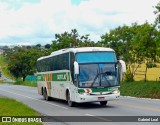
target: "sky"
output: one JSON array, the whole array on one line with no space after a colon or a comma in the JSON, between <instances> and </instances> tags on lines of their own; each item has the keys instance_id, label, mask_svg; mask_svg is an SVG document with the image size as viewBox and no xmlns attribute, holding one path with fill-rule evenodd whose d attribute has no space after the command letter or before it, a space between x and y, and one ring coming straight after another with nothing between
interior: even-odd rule
<instances>
[{"instance_id":1,"label":"sky","mask_svg":"<svg viewBox=\"0 0 160 125\"><path fill-rule=\"evenodd\" d=\"M89 38L93 41L97 41L101 39L100 37L104 34L112 29L114 29L119 26L128 25L130 26L133 23L137 22L138 24L142 24L148 21L151 25L154 21L156 16L153 12L155 10L154 6L160 1L158 0L0 0L0 46L8 45L33 45L40 44L42 45L51 44L53 39L55 41L55 34L60 34L66 31L70 33L72 29L77 29L80 36L83 35L90 34Z\"/></svg>"}]
</instances>

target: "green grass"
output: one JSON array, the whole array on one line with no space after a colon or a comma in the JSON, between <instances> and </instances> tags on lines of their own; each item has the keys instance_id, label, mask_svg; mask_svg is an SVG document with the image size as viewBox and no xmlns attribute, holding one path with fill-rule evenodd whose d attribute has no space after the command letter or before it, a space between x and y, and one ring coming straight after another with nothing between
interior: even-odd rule
<instances>
[{"instance_id":1,"label":"green grass","mask_svg":"<svg viewBox=\"0 0 160 125\"><path fill-rule=\"evenodd\" d=\"M37 82L35 81L23 81L19 79L18 80L17 79L15 83L11 83L11 84L20 85L28 86L37 87Z\"/></svg>"},{"instance_id":2,"label":"green grass","mask_svg":"<svg viewBox=\"0 0 160 125\"><path fill-rule=\"evenodd\" d=\"M138 81L136 82L125 82L121 83L120 92L121 90L121 95L124 96L131 96L135 97L148 98L160 99L160 82L148 81L146 82L142 81Z\"/></svg>"},{"instance_id":3,"label":"green grass","mask_svg":"<svg viewBox=\"0 0 160 125\"><path fill-rule=\"evenodd\" d=\"M40 114L39 114L32 109L25 105L15 100L7 98L1 97L0 98L0 116L40 116ZM13 123L7 123L7 125L9 124L14 125L20 124L25 125L31 124L32 125L41 125L41 123L20 123L17 122ZM2 123L1 121L0 125L6 125L6 123Z\"/></svg>"}]
</instances>

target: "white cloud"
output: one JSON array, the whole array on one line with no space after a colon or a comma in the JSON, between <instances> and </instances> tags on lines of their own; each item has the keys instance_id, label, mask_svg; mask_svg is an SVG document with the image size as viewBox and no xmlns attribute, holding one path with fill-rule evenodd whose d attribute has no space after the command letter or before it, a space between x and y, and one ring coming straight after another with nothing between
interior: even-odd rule
<instances>
[{"instance_id":1,"label":"white cloud","mask_svg":"<svg viewBox=\"0 0 160 125\"><path fill-rule=\"evenodd\" d=\"M160 0L101 0L84 0L73 5L70 0L42 0L33 4L28 2L21 4L16 8L14 3L14 7L10 4L6 2L0 2L0 45L7 45L15 43L24 44L35 44L39 43L44 44L51 43L51 40L54 40L54 33L62 33L66 31L70 32L71 29L76 28L81 35L90 34L90 38L94 41L99 40L101 35L118 26L124 24L129 25L132 23L137 22L140 24L144 23L145 21L149 21L150 24L154 21L155 17L153 13L154 7Z\"/></svg>"}]
</instances>

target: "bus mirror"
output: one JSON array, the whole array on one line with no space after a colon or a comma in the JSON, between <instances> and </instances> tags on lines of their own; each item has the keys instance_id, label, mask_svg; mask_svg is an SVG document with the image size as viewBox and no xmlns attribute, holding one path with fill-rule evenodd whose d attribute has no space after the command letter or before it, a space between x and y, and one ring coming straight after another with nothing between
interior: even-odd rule
<instances>
[{"instance_id":1,"label":"bus mirror","mask_svg":"<svg viewBox=\"0 0 160 125\"><path fill-rule=\"evenodd\" d=\"M74 73L78 75L79 73L79 66L77 62L74 62Z\"/></svg>"}]
</instances>

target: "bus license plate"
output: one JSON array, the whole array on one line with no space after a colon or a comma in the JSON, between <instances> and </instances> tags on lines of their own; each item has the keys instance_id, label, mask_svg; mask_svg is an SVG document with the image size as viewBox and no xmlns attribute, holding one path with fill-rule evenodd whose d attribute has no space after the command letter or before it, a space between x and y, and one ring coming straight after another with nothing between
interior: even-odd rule
<instances>
[{"instance_id":1,"label":"bus license plate","mask_svg":"<svg viewBox=\"0 0 160 125\"><path fill-rule=\"evenodd\" d=\"M98 100L102 101L103 100L106 98L102 97L98 97Z\"/></svg>"}]
</instances>

